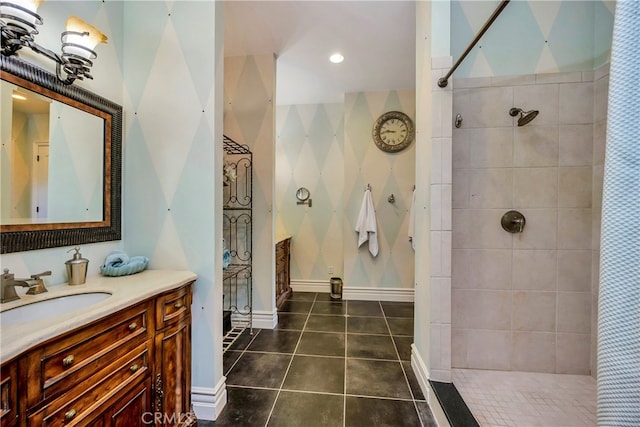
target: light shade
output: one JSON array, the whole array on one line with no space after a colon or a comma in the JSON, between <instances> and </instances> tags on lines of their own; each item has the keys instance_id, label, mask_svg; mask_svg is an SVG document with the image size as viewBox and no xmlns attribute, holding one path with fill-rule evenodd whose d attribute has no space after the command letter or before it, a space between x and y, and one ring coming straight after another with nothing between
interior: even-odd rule
<instances>
[{"instance_id":1,"label":"light shade","mask_svg":"<svg viewBox=\"0 0 640 427\"><path fill-rule=\"evenodd\" d=\"M67 21L66 26L66 30L71 33L62 34L64 38L63 42L75 44L83 47L86 49L69 49L67 53L73 53L88 58L96 56L89 53L89 52L93 53L93 50L98 43L107 43L107 37L99 30L95 27L87 23L81 19L75 16L70 16ZM88 35L83 35L83 33L88 33Z\"/></svg>"},{"instance_id":2,"label":"light shade","mask_svg":"<svg viewBox=\"0 0 640 427\"><path fill-rule=\"evenodd\" d=\"M11 2L18 5L23 7L35 13L40 5L44 0L12 0Z\"/></svg>"},{"instance_id":3,"label":"light shade","mask_svg":"<svg viewBox=\"0 0 640 427\"><path fill-rule=\"evenodd\" d=\"M0 13L2 13L4 21L24 28L29 32L35 31L35 25L41 25L42 21L39 15L37 15L37 9L44 0L13 0L0 5ZM21 10L20 8L27 10L25 11Z\"/></svg>"}]
</instances>

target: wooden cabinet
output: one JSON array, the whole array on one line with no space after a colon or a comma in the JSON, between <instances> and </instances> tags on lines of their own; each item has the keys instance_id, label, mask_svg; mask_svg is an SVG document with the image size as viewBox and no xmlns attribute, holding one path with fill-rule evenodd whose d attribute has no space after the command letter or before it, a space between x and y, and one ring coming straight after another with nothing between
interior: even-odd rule
<instances>
[{"instance_id":1,"label":"wooden cabinet","mask_svg":"<svg viewBox=\"0 0 640 427\"><path fill-rule=\"evenodd\" d=\"M196 417L192 411L190 397L191 385L191 323L183 320L190 315L189 308L191 304L191 296L183 290L179 290L157 299L156 319L158 328L155 338L155 344L156 352L154 385L156 389L162 391L155 394L155 412L167 416L157 425L188 425L195 423Z\"/></svg>"},{"instance_id":2,"label":"wooden cabinet","mask_svg":"<svg viewBox=\"0 0 640 427\"><path fill-rule=\"evenodd\" d=\"M33 347L18 357L16 361L2 366L2 399L1 426L60 426L81 425L102 426L191 425L197 422L191 410L191 283L180 288L166 292L138 303ZM12 397L19 397L16 405L12 403ZM14 378L20 378L16 387Z\"/></svg>"},{"instance_id":3,"label":"wooden cabinet","mask_svg":"<svg viewBox=\"0 0 640 427\"><path fill-rule=\"evenodd\" d=\"M276 243L275 269L276 273L276 305L279 309L283 303L290 294L291 293L290 280L290 244L291 238L285 238Z\"/></svg>"},{"instance_id":4,"label":"wooden cabinet","mask_svg":"<svg viewBox=\"0 0 640 427\"><path fill-rule=\"evenodd\" d=\"M17 381L18 377L17 370L17 362L10 362L2 366L0 373L0 422L2 426L13 426L17 425L18 417L18 394Z\"/></svg>"}]
</instances>

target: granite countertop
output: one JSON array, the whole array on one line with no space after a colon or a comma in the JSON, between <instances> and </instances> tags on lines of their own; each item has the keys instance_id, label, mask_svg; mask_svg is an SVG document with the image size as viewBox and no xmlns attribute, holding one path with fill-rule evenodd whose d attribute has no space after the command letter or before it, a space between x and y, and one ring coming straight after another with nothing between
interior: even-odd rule
<instances>
[{"instance_id":1,"label":"granite countertop","mask_svg":"<svg viewBox=\"0 0 640 427\"><path fill-rule=\"evenodd\" d=\"M20 300L0 304L1 311L44 300L76 294L99 292L104 292L112 294L102 301L58 315L36 320L6 325L0 325L0 361L4 363L34 346L49 339L103 317L163 292L177 288L197 278L195 273L182 270L146 270L140 273L128 276L118 277L108 277L100 276L88 277L86 284L73 286L67 284L59 285L47 285L49 291L38 295L20 295Z\"/></svg>"}]
</instances>

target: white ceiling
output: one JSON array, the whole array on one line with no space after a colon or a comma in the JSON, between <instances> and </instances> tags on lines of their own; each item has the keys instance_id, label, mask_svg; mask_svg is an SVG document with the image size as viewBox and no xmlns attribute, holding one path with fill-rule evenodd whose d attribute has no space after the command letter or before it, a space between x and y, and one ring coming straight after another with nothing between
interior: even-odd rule
<instances>
[{"instance_id":1,"label":"white ceiling","mask_svg":"<svg viewBox=\"0 0 640 427\"><path fill-rule=\"evenodd\" d=\"M345 93L363 91L415 88L415 1L249 1L233 0L225 2L225 56L239 56L275 53L277 57L276 90L276 103L280 105L342 102ZM331 64L327 58L337 50L346 57L342 64Z\"/></svg>"}]
</instances>

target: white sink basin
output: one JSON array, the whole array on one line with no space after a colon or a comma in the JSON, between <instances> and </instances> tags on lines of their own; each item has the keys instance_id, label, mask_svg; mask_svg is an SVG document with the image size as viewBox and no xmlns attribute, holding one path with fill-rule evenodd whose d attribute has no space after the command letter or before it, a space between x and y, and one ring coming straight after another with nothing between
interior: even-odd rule
<instances>
[{"instance_id":1,"label":"white sink basin","mask_svg":"<svg viewBox=\"0 0 640 427\"><path fill-rule=\"evenodd\" d=\"M75 294L40 301L21 306L1 312L0 315L0 324L7 325L26 322L55 316L85 308L91 305L102 301L111 296L111 294L106 292L93 292L89 293Z\"/></svg>"}]
</instances>

